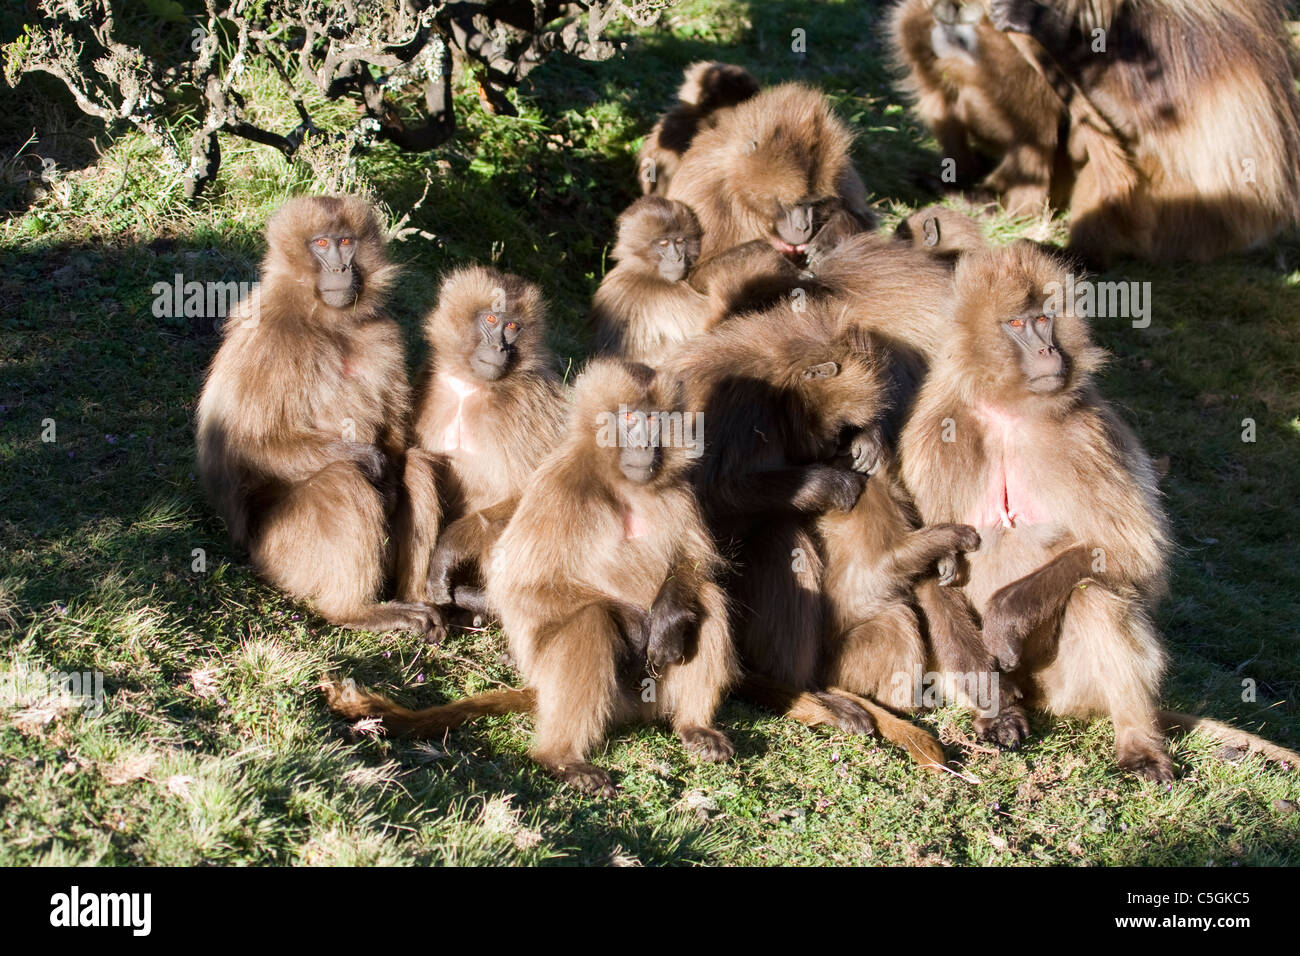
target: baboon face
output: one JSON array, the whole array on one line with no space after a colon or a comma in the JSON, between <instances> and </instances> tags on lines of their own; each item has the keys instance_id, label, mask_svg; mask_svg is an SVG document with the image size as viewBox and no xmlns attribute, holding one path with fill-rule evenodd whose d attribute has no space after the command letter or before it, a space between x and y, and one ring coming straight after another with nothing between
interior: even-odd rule
<instances>
[{"instance_id":1,"label":"baboon face","mask_svg":"<svg viewBox=\"0 0 1300 956\"><path fill-rule=\"evenodd\" d=\"M775 244L780 251L789 256L801 254L807 251L807 247L841 204L837 198L805 198L789 204L778 203L772 215L772 231Z\"/></svg>"},{"instance_id":2,"label":"baboon face","mask_svg":"<svg viewBox=\"0 0 1300 956\"><path fill-rule=\"evenodd\" d=\"M346 308L356 301L361 282L360 269L353 269L357 238L349 233L335 230L316 234L309 239L308 247L317 264L316 283L317 294L328 305L334 308Z\"/></svg>"},{"instance_id":3,"label":"baboon face","mask_svg":"<svg viewBox=\"0 0 1300 956\"><path fill-rule=\"evenodd\" d=\"M654 408L638 407L625 410L623 426L627 437L620 451L619 468L624 477L630 482L640 485L647 484L655 477L662 464L662 456L657 433L657 420Z\"/></svg>"},{"instance_id":4,"label":"baboon face","mask_svg":"<svg viewBox=\"0 0 1300 956\"><path fill-rule=\"evenodd\" d=\"M1055 313L1050 309L1030 308L1002 322L1001 329L1014 344L1016 355L1026 389L1037 394L1051 394L1063 389L1067 378L1067 358L1055 341L1054 331Z\"/></svg>"},{"instance_id":5,"label":"baboon face","mask_svg":"<svg viewBox=\"0 0 1300 956\"><path fill-rule=\"evenodd\" d=\"M378 310L397 272L385 255L386 238L371 205L356 197L312 196L290 200L273 215L267 227L268 252L263 271L265 280L283 281L327 308L320 313L328 322L340 318L328 309L343 312L352 320L360 320Z\"/></svg>"},{"instance_id":6,"label":"baboon face","mask_svg":"<svg viewBox=\"0 0 1300 956\"><path fill-rule=\"evenodd\" d=\"M657 271L664 280L672 282L678 281L686 277L699 250L699 242L681 233L675 233L659 237L652 243L649 255L651 261L657 261Z\"/></svg>"},{"instance_id":7,"label":"baboon face","mask_svg":"<svg viewBox=\"0 0 1300 956\"><path fill-rule=\"evenodd\" d=\"M666 281L675 282L684 279L700 255L701 230L694 212L685 204L650 195L636 201L619 216L618 239L612 254L617 261L633 256Z\"/></svg>"},{"instance_id":8,"label":"baboon face","mask_svg":"<svg viewBox=\"0 0 1300 956\"><path fill-rule=\"evenodd\" d=\"M516 356L516 344L522 331L522 320L515 314L505 310L486 309L477 313L476 324L479 340L470 357L470 367L477 376L486 381L496 381L508 373L513 366Z\"/></svg>"}]
</instances>

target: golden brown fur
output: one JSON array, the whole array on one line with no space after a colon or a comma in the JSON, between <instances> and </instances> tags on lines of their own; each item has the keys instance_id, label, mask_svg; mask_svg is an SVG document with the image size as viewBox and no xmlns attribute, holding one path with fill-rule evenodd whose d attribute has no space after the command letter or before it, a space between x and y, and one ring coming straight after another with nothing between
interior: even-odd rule
<instances>
[{"instance_id":1,"label":"golden brown fur","mask_svg":"<svg viewBox=\"0 0 1300 956\"><path fill-rule=\"evenodd\" d=\"M426 490L406 547L399 577L399 592L413 600L429 593L430 554L442 531L460 517L517 500L537 464L558 443L568 409L545 340L545 305L538 287L520 278L483 267L464 267L451 272L442 283L438 303L425 320L425 332L432 354L421 375L414 426L414 446L408 454L408 472L419 473L425 488L437 488L431 503ZM523 326L505 374L494 381L484 380L476 371L471 358L482 337L478 315L494 309ZM452 603L448 574L455 569L444 564L431 596L441 603ZM480 558L493 534L483 534L458 552L466 559ZM416 474L411 474L407 485L416 484ZM469 523L460 529L467 534L473 528ZM453 566L460 558L448 558Z\"/></svg>"},{"instance_id":2,"label":"golden brown fur","mask_svg":"<svg viewBox=\"0 0 1300 956\"><path fill-rule=\"evenodd\" d=\"M670 374L686 382L688 408L699 411L705 427L705 453L696 465L695 484L715 533L737 554L737 572L729 583L736 602L735 631L744 665L757 677L793 694L752 693L764 704L782 707L788 716L810 723L830 723L858 733L873 729L852 695L822 692L818 683L823 633L822 562L810 529L822 512L851 508L862 488L863 476L828 463L837 455L843 434L874 428L884 389L878 356L856 332L840 333L833 308L812 302L803 313L787 305L733 319L682 347L667 366ZM927 752L909 731L900 741L927 763L940 752L936 746ZM900 727L879 725L882 732L892 733Z\"/></svg>"},{"instance_id":3,"label":"golden brown fur","mask_svg":"<svg viewBox=\"0 0 1300 956\"><path fill-rule=\"evenodd\" d=\"M699 130L712 128L716 123L720 112L758 94L759 82L742 67L719 62L696 62L684 70L684 81L678 92L678 102L656 122L638 156L638 175L643 195L666 195L669 183L686 151Z\"/></svg>"},{"instance_id":4,"label":"golden brown fur","mask_svg":"<svg viewBox=\"0 0 1300 956\"><path fill-rule=\"evenodd\" d=\"M705 330L711 310L709 297L692 287L686 274L676 279L664 278L659 269L658 244L675 239L684 241L687 271L699 260L701 229L688 205L649 195L633 203L618 217L617 240L611 256L618 264L606 274L593 299L592 318L595 329L597 354L616 356L657 367L669 348Z\"/></svg>"},{"instance_id":5,"label":"golden brown fur","mask_svg":"<svg viewBox=\"0 0 1300 956\"><path fill-rule=\"evenodd\" d=\"M290 201L273 216L267 227L268 248L256 294L225 325L223 342L214 358L199 401L197 421L198 466L201 478L237 545L246 548L258 573L287 593L308 601L325 619L344 626L378 630L402 628L428 632L439 628L437 612L425 604L377 604L390 560L388 519L393 507L406 436L409 395L400 329L382 310L382 302L395 273L384 252L385 237L371 207L357 198L310 197ZM343 308L327 305L317 288L321 270L308 245L323 232L355 242L353 301Z\"/></svg>"},{"instance_id":6,"label":"golden brown fur","mask_svg":"<svg viewBox=\"0 0 1300 956\"><path fill-rule=\"evenodd\" d=\"M1057 143L1065 109L1053 89L1007 37L990 24L977 0L903 0L891 11L889 38L894 58L905 75L902 87L913 98L917 115L934 133L944 160L953 160L956 184L973 184L982 165L976 154L991 155L998 165L983 177L982 185L999 195L1005 208L1014 215L1041 213L1052 195L1063 205L1069 198L1069 165ZM936 7L944 22L936 19Z\"/></svg>"},{"instance_id":7,"label":"golden brown fur","mask_svg":"<svg viewBox=\"0 0 1300 956\"><path fill-rule=\"evenodd\" d=\"M932 369L902 436L903 474L925 522L966 522L979 530L981 547L968 555L969 577L964 590L982 615L986 643L1026 693L1027 702L1059 714L1111 716L1121 765L1157 779L1168 779L1172 769L1156 724L1155 698L1166 660L1162 643L1149 622L1152 608L1163 591L1169 535L1151 463L1134 436L1098 395L1090 380L1103 355L1091 343L1086 325L1064 301L1055 310L1054 340L1064 358L1066 379L1057 392L1037 394L1027 391L1014 344L1000 326L1029 307L1044 310L1050 282L1065 282L1065 269L1026 243L962 258L955 273L958 296L951 347ZM1078 577L1058 579L1034 574L1047 567L1078 572ZM1096 572L1098 554L1104 555L1104 573ZM1012 517L998 521L996 506ZM1023 589L1037 589L1031 601Z\"/></svg>"},{"instance_id":8,"label":"golden brown fur","mask_svg":"<svg viewBox=\"0 0 1300 956\"><path fill-rule=\"evenodd\" d=\"M895 233L897 238L912 245L916 249L952 262L964 253L978 251L988 247L988 243L978 222L970 216L941 206L928 206L914 213L899 224Z\"/></svg>"},{"instance_id":9,"label":"golden brown fur","mask_svg":"<svg viewBox=\"0 0 1300 956\"><path fill-rule=\"evenodd\" d=\"M685 451L679 444L661 447L652 476L642 484L626 478L622 469L625 452L606 429L624 412L682 412L679 395L646 367L596 359L578 380L572 417L565 441L539 466L500 542L502 560L491 564L488 576L489 602L498 610L514 657L535 697L536 729L530 754L538 763L578 787L607 793L611 788L608 775L585 761L616 721L668 718L688 749L707 760L727 759L734 752L727 738L712 727L714 713L736 672L724 594L714 581L721 565L685 477ZM393 729L432 733L461 721L479 700L484 712L531 708L533 699L523 693L505 700L500 693L412 715L372 696L343 693L333 686L327 692L348 717L376 714L394 717ZM679 623L680 657L670 651L650 675L647 670L674 619Z\"/></svg>"},{"instance_id":10,"label":"golden brown fur","mask_svg":"<svg viewBox=\"0 0 1300 956\"><path fill-rule=\"evenodd\" d=\"M1073 124L1070 150L1081 167L1071 202L1071 246L1093 262L1124 254L1155 260L1179 259L1206 260L1259 244L1300 219L1300 109L1285 35L1283 5L1275 0L1145 0L1139 3L1116 0L1054 0L1046 5L1060 13L1059 23L1106 30L1109 56L1092 55L1085 34L1045 26L1032 34L1051 65L1060 70L1117 135L1136 183L1109 155L1107 138Z\"/></svg>"},{"instance_id":11,"label":"golden brown fur","mask_svg":"<svg viewBox=\"0 0 1300 956\"><path fill-rule=\"evenodd\" d=\"M703 255L708 256L744 242L758 239L782 244L774 225L782 213L801 203L817 203L819 233L812 243L832 244L850 233L875 222L866 200L866 191L850 159L851 134L822 93L802 85L791 83L769 88L722 114L714 128L697 134L669 185L667 197L684 202L694 210L703 229Z\"/></svg>"},{"instance_id":12,"label":"golden brown fur","mask_svg":"<svg viewBox=\"0 0 1300 956\"><path fill-rule=\"evenodd\" d=\"M903 352L918 352L928 360L941 352L950 335L953 291L951 266L942 259L891 238L873 233L862 233L844 241L814 269L817 287L830 295L847 320L869 332L888 345Z\"/></svg>"}]
</instances>

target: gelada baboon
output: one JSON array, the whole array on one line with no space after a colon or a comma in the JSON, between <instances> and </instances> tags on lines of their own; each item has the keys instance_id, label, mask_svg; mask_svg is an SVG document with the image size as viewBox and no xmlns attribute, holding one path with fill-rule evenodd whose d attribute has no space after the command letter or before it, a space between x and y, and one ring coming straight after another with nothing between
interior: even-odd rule
<instances>
[{"instance_id":1,"label":"gelada baboon","mask_svg":"<svg viewBox=\"0 0 1300 956\"><path fill-rule=\"evenodd\" d=\"M926 523L962 522L979 530L980 547L966 555L969 571L965 591L982 616L983 638L1003 670L1011 675L1029 705L1067 716L1107 715L1113 720L1119 765L1153 780L1171 780L1173 767L1162 738L1161 725L1194 726L1238 741L1248 736L1209 721L1156 711L1156 698L1167 655L1150 617L1164 591L1170 530L1160 504L1155 471L1137 439L1098 394L1091 380L1104 354L1091 344L1087 326L1060 292L1067 277L1063 266L1029 244L1018 244L961 258L955 273L957 292L951 348L931 369L901 436L903 476ZM1273 756L1288 752L1251 737L1251 746Z\"/></svg>"},{"instance_id":2,"label":"gelada baboon","mask_svg":"<svg viewBox=\"0 0 1300 956\"><path fill-rule=\"evenodd\" d=\"M476 568L503 527L537 463L557 445L569 411L545 339L545 306L539 288L519 277L478 266L454 270L442 283L438 303L425 320L425 332L432 354L421 375L414 424L414 447L408 453L408 474L408 486L425 488L412 520L413 532L408 535L399 585L408 599L428 595L438 604L455 604L480 614L486 613ZM431 549L438 543L438 551L431 563ZM469 566L458 580L459 566Z\"/></svg>"},{"instance_id":3,"label":"gelada baboon","mask_svg":"<svg viewBox=\"0 0 1300 956\"><path fill-rule=\"evenodd\" d=\"M597 353L657 366L669 348L705 330L710 310L709 298L686 280L700 253L700 226L694 214L685 204L650 195L631 204L617 219L617 240L610 257L618 263L606 275L594 296L592 311Z\"/></svg>"},{"instance_id":4,"label":"gelada baboon","mask_svg":"<svg viewBox=\"0 0 1300 956\"><path fill-rule=\"evenodd\" d=\"M898 710L911 711L931 704L935 690L941 690L945 701L960 701L976 710L976 734L1003 746L1016 747L1029 730L1013 682L996 675L996 664L982 641L976 614L958 587L959 554L979 547L980 537L973 527L958 522L923 526L903 485L898 459L891 442L867 445L875 460L860 461L861 444L849 441L854 467L866 469L871 475L858 502L849 511L827 511L817 520L817 533L825 561L823 585L827 609L826 635L819 678L826 688L875 698ZM886 436L896 436L910 409L923 368L910 357L860 336L887 372L884 404L878 408L877 421Z\"/></svg>"},{"instance_id":5,"label":"gelada baboon","mask_svg":"<svg viewBox=\"0 0 1300 956\"><path fill-rule=\"evenodd\" d=\"M821 92L795 83L769 88L724 113L714 128L697 134L668 187L667 196L691 206L703 227L702 254L707 256L751 240L766 240L788 256L814 259L847 236L872 226L875 219L867 204L865 189L849 157L852 135Z\"/></svg>"},{"instance_id":6,"label":"gelada baboon","mask_svg":"<svg viewBox=\"0 0 1300 956\"><path fill-rule=\"evenodd\" d=\"M1062 101L1035 67L1024 58L1010 39L991 25L979 0L904 0L892 10L889 37L894 58L906 75L902 87L914 99L916 113L937 138L944 164L941 180L969 187L983 174L982 186L996 193L1011 215L1041 214L1049 200L1062 207L1068 203L1071 171L1059 134L1066 115ZM988 164L983 157L991 157L997 164L985 174Z\"/></svg>"},{"instance_id":7,"label":"gelada baboon","mask_svg":"<svg viewBox=\"0 0 1300 956\"><path fill-rule=\"evenodd\" d=\"M978 222L970 216L942 206L930 206L919 210L900 222L895 232L897 238L919 250L954 264L959 255L987 248L988 243Z\"/></svg>"},{"instance_id":8,"label":"gelada baboon","mask_svg":"<svg viewBox=\"0 0 1300 956\"><path fill-rule=\"evenodd\" d=\"M200 397L197 419L198 464L202 482L226 523L235 543L247 549L257 572L287 593L306 600L331 623L368 630L407 629L436 635L442 628L437 610L423 603L377 603L390 561L388 520L396 502L409 412L409 392L400 329L381 309L395 270L384 254L385 237L371 207L357 198L309 197L290 201L271 218L267 230L268 247L257 292L227 323Z\"/></svg>"},{"instance_id":9,"label":"gelada baboon","mask_svg":"<svg viewBox=\"0 0 1300 956\"><path fill-rule=\"evenodd\" d=\"M697 62L684 70L684 81L678 92L678 103L657 121L638 155L638 175L643 195L664 195L680 161L698 131L715 125L720 112L755 95L759 90L758 81L742 67L719 62Z\"/></svg>"},{"instance_id":10,"label":"gelada baboon","mask_svg":"<svg viewBox=\"0 0 1300 956\"><path fill-rule=\"evenodd\" d=\"M529 689L486 694L454 704L413 712L351 686L326 683L331 708L346 717L381 716L390 733L436 735L478 713L534 711L537 725L530 754L539 764L580 789L607 794L613 790L608 774L587 762L587 756L617 721L668 718L688 750L709 762L727 759L734 753L728 738L713 727L714 713L736 672L724 594L714 581L721 564L685 475L684 411L679 392L645 366L598 358L579 377L568 436L534 473L488 569L488 601L499 613L513 654Z\"/></svg>"},{"instance_id":11,"label":"gelada baboon","mask_svg":"<svg viewBox=\"0 0 1300 956\"><path fill-rule=\"evenodd\" d=\"M1071 155L1080 167L1071 202L1071 248L1097 263L1122 254L1144 258L1205 260L1260 244L1300 218L1300 111L1284 25L1284 5L1278 0L1087 0L989 0L991 21L1015 40L1071 102ZM1078 121L1082 110L1090 122Z\"/></svg>"},{"instance_id":12,"label":"gelada baboon","mask_svg":"<svg viewBox=\"0 0 1300 956\"><path fill-rule=\"evenodd\" d=\"M705 426L704 449L694 468L695 485L711 527L736 566L727 583L734 600L734 631L747 674L741 693L804 723L833 725L850 732L880 731L885 737L908 748L922 763L942 762L942 751L930 736L873 703L848 692L821 690L818 680L825 623L821 557L812 531L819 514L852 508L882 447L876 418L884 388L876 355L856 332L839 333L832 310L813 300L799 313L790 305L731 319L712 332L681 347L666 368L686 383L688 408L698 411ZM834 462L843 446L850 448L851 468Z\"/></svg>"},{"instance_id":13,"label":"gelada baboon","mask_svg":"<svg viewBox=\"0 0 1300 956\"><path fill-rule=\"evenodd\" d=\"M952 296L952 266L941 256L932 255L911 244L876 233L861 233L846 239L813 268L814 280L809 298L834 300L848 319L900 354L917 353L931 359L943 350L950 336Z\"/></svg>"}]
</instances>

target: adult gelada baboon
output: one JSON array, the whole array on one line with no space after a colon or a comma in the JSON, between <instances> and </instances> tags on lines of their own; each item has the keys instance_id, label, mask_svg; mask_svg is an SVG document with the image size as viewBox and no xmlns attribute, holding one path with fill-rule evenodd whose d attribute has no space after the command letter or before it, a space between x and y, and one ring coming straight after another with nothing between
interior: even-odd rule
<instances>
[{"instance_id":1,"label":"adult gelada baboon","mask_svg":"<svg viewBox=\"0 0 1300 956\"><path fill-rule=\"evenodd\" d=\"M530 755L546 769L578 788L602 794L614 791L608 774L587 761L589 753L618 721L667 718L688 750L707 761L727 760L735 751L725 735L713 727L714 714L736 672L724 594L715 581L721 564L686 477L688 447L674 431L685 413L678 388L642 365L601 358L591 363L576 383L574 411L566 438L538 467L499 543L500 557L488 566L488 598L499 612L512 654L527 682L527 689L491 693L423 711L411 711L347 684L326 683L329 706L346 717L380 716L390 733L435 736L477 714L526 711L535 713L536 727Z\"/></svg>"},{"instance_id":2,"label":"adult gelada baboon","mask_svg":"<svg viewBox=\"0 0 1300 956\"><path fill-rule=\"evenodd\" d=\"M410 397L400 330L381 308L395 271L384 254L385 236L371 206L354 197L308 197L289 201L271 218L267 230L268 247L256 295L228 320L199 401L197 420L198 467L202 481L237 544L247 549L257 572L287 593L306 600L331 623L368 630L407 629L434 635L442 630L437 610L423 602L378 603L390 559L388 518L398 499Z\"/></svg>"},{"instance_id":3,"label":"adult gelada baboon","mask_svg":"<svg viewBox=\"0 0 1300 956\"><path fill-rule=\"evenodd\" d=\"M902 87L912 97L917 115L934 133L941 151L940 180L959 186L971 186L982 176L981 185L997 194L1008 212L1018 216L1043 212L1049 200L1062 207L1068 203L1073 173L1060 134L1067 117L1064 106L1050 85L1008 37L991 25L979 0L903 0L891 12L889 34L893 57L905 74ZM996 164L990 171L983 157L990 156Z\"/></svg>"},{"instance_id":4,"label":"adult gelada baboon","mask_svg":"<svg viewBox=\"0 0 1300 956\"><path fill-rule=\"evenodd\" d=\"M1211 721L1156 710L1156 696L1168 656L1150 618L1164 590L1171 531L1159 500L1155 469L1137 439L1099 395L1091 380L1104 355L1092 345L1086 323L1061 292L1068 276L1063 266L1028 243L963 257L956 270L957 297L951 347L931 369L904 430L901 445L904 478L925 522L963 522L979 530L980 547L966 555L970 573L964 590L982 615L983 638L1004 671L1012 676L1028 704L1062 715L1111 717L1119 765L1153 780L1171 780L1173 767L1162 738L1162 726L1196 727L1286 760L1297 755Z\"/></svg>"},{"instance_id":5,"label":"adult gelada baboon","mask_svg":"<svg viewBox=\"0 0 1300 956\"><path fill-rule=\"evenodd\" d=\"M740 692L805 724L830 724L851 732L881 731L886 738L903 745L923 763L942 762L942 751L930 736L873 703L844 690L828 691L818 683L826 625L820 552L813 531L819 515L852 509L881 450L878 414L884 387L879 359L857 330L839 331L833 306L811 301L801 312L788 305L730 319L714 331L681 347L666 366L666 373L685 381L688 407L699 412L706 427L704 453L695 466L695 485L714 533L737 565L728 585L734 599L734 631L747 674ZM846 442L852 446L851 463L835 461Z\"/></svg>"},{"instance_id":6,"label":"adult gelada baboon","mask_svg":"<svg viewBox=\"0 0 1300 956\"><path fill-rule=\"evenodd\" d=\"M825 95L809 87L792 83L766 89L725 113L714 128L697 134L669 185L666 197L684 202L694 210L703 230L702 255L707 256L757 238L771 243L785 255L815 259L849 235L871 227L876 220L867 203L865 188L850 159L851 132L834 113Z\"/></svg>"}]
</instances>

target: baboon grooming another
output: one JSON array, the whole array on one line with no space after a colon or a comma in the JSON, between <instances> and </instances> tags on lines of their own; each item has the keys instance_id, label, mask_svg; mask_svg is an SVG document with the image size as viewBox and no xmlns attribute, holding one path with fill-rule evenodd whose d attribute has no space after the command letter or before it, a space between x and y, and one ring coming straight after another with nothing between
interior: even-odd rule
<instances>
[{"instance_id":1,"label":"baboon grooming another","mask_svg":"<svg viewBox=\"0 0 1300 956\"><path fill-rule=\"evenodd\" d=\"M702 255L707 256L751 240L767 240L786 256L816 258L849 235L874 225L864 187L849 158L851 135L822 93L800 84L786 84L767 89L726 112L712 129L700 133L690 145L665 195L692 207L703 230Z\"/></svg>"},{"instance_id":2,"label":"baboon grooming another","mask_svg":"<svg viewBox=\"0 0 1300 956\"><path fill-rule=\"evenodd\" d=\"M670 181L677 169L681 158L699 130L714 126L720 112L755 95L759 90L758 81L742 67L719 62L697 62L684 70L684 81L678 92L678 103L657 121L638 155L638 176L643 194L665 195Z\"/></svg>"},{"instance_id":3,"label":"baboon grooming another","mask_svg":"<svg viewBox=\"0 0 1300 956\"><path fill-rule=\"evenodd\" d=\"M695 484L710 524L723 545L736 551L737 571L728 578L735 605L734 630L748 676L740 692L807 724L831 724L851 732L871 732L878 727L885 737L908 748L922 763L942 762L942 751L928 734L850 692L822 690L818 682L825 622L821 555L811 532L819 515L852 509L882 448L877 419L884 390L877 354L857 331L839 332L833 307L815 302L799 313L789 305L729 320L708 335L687 343L669 360L668 373L685 381L688 407L699 410L707 429L704 453L695 467ZM832 464L843 446L850 450L851 468Z\"/></svg>"},{"instance_id":4,"label":"baboon grooming another","mask_svg":"<svg viewBox=\"0 0 1300 956\"><path fill-rule=\"evenodd\" d=\"M616 721L668 718L687 749L708 761L726 760L734 753L728 738L713 727L714 713L736 672L725 598L714 579L721 565L685 476L686 448L668 436L683 413L680 395L646 366L596 359L577 380L574 414L565 441L538 467L499 543L500 559L492 561L488 575L488 601L499 613L513 654L529 689L488 694L416 713L346 685L326 684L329 706L345 717L380 716L391 733L434 736L476 714L528 710L537 716L531 755L539 764L583 791L612 793L609 775L586 760Z\"/></svg>"},{"instance_id":5,"label":"baboon grooming another","mask_svg":"<svg viewBox=\"0 0 1300 956\"><path fill-rule=\"evenodd\" d=\"M925 522L964 522L979 530L980 547L966 556L970 569L965 591L982 614L983 638L1001 666L1025 694L1026 703L1062 715L1108 715L1114 724L1119 765L1153 780L1170 780L1174 769L1161 735L1162 725L1194 726L1237 741L1248 736L1212 722L1156 710L1156 698L1167 655L1151 624L1151 612L1164 591L1170 531L1159 501L1155 470L1133 434L1099 396L1091 380L1104 355L1091 343L1086 323L1061 296L1067 270L1030 244L1019 244L962 258L955 273L957 296L950 349L933 366L904 429L901 446L904 477ZM1248 738L1267 754L1290 753L1256 738Z\"/></svg>"},{"instance_id":6,"label":"baboon grooming another","mask_svg":"<svg viewBox=\"0 0 1300 956\"><path fill-rule=\"evenodd\" d=\"M519 277L478 266L454 270L442 283L438 304L426 319L425 330L432 354L421 375L414 427L415 447L408 452L408 472L413 472L407 484L424 488L405 549L400 585L407 598L430 596L439 604L455 603L479 614L486 611L476 577L455 579L458 566L478 564L512 512L514 504L539 461L558 443L568 412L552 356L545 344L545 306L539 288ZM436 559L431 563L431 550L443 536Z\"/></svg>"},{"instance_id":7,"label":"baboon grooming another","mask_svg":"<svg viewBox=\"0 0 1300 956\"><path fill-rule=\"evenodd\" d=\"M432 634L442 631L437 609L420 602L377 604L390 559L387 522L396 500L409 411L409 395L400 329L381 309L395 271L384 253L385 237L371 207L357 198L310 197L291 200L272 217L267 228L268 246L258 290L225 324L223 341L211 365L197 408L198 473L237 545L247 548L256 571L285 592L308 601L326 619L341 626L378 631L401 628Z\"/></svg>"}]
</instances>

